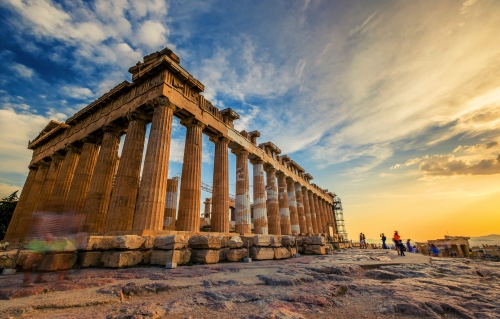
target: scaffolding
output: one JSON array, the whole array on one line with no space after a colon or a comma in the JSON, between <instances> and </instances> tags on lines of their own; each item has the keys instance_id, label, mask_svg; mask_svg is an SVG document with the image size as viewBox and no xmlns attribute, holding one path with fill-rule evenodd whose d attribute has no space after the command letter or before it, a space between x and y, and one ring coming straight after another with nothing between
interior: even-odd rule
<instances>
[{"instance_id":1,"label":"scaffolding","mask_svg":"<svg viewBox=\"0 0 500 319\"><path fill-rule=\"evenodd\" d=\"M209 193L212 193L213 191L212 186L202 181L201 184L201 190L203 190ZM181 179L181 173L177 173L176 175L172 177L172 179L176 179L180 181ZM231 194L229 194L229 197L231 201L235 201L235 195Z\"/></svg>"},{"instance_id":2,"label":"scaffolding","mask_svg":"<svg viewBox=\"0 0 500 319\"><path fill-rule=\"evenodd\" d=\"M346 241L348 240L348 235L345 228L345 224L343 215L343 211L341 199L336 194L334 197L334 210L335 218L337 233L338 235L342 236L343 240Z\"/></svg>"}]
</instances>

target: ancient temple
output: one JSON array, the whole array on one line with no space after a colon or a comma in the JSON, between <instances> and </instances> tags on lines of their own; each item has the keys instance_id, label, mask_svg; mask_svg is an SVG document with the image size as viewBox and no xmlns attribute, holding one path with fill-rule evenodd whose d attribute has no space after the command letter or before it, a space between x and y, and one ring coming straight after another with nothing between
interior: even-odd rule
<instances>
[{"instance_id":1,"label":"ancient temple","mask_svg":"<svg viewBox=\"0 0 500 319\"><path fill-rule=\"evenodd\" d=\"M201 218L211 215L210 231L216 233L230 233L230 204L228 163L229 151L236 156L236 193L234 207L236 233L244 234L299 235L325 234L335 228L333 209L333 194L311 182L312 176L271 142L257 144L260 132L235 131L233 123L240 116L230 108L219 110L200 94L205 86L180 66L180 59L169 48L146 56L128 71L132 74L132 82L125 81L62 123L52 120L28 146L33 152L28 175L20 198L5 238L12 241L21 241L28 235L34 212L55 210L73 212L81 216L80 231L92 234L129 234L144 235L177 232L199 233ZM202 134L206 134L215 145L213 186L210 210L200 217L201 201ZM186 129L186 136L181 180L167 180L172 124L174 115ZM117 152L122 134L126 134L120 159ZM150 133L146 146L146 126L151 122ZM254 192L251 218L250 191ZM145 146L146 152L144 163L142 159ZM177 210L177 191L180 199ZM249 171L249 160L253 171Z\"/></svg>"}]
</instances>

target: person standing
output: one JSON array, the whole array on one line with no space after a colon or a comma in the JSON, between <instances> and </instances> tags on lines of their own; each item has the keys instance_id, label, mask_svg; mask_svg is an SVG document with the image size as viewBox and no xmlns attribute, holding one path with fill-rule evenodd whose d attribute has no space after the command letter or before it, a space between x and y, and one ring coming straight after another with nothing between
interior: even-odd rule
<instances>
[{"instance_id":1,"label":"person standing","mask_svg":"<svg viewBox=\"0 0 500 319\"><path fill-rule=\"evenodd\" d=\"M385 235L384 234L383 232L380 236L382 240L382 247L383 249L387 249L386 240L387 239Z\"/></svg>"},{"instance_id":2,"label":"person standing","mask_svg":"<svg viewBox=\"0 0 500 319\"><path fill-rule=\"evenodd\" d=\"M360 249L363 249L364 248L363 233L360 233L359 237L360 245Z\"/></svg>"},{"instance_id":3,"label":"person standing","mask_svg":"<svg viewBox=\"0 0 500 319\"><path fill-rule=\"evenodd\" d=\"M398 254L399 256L400 254L400 244L399 246L401 239L401 238L398 233L398 231L395 231L393 238L394 243L396 247Z\"/></svg>"},{"instance_id":4,"label":"person standing","mask_svg":"<svg viewBox=\"0 0 500 319\"><path fill-rule=\"evenodd\" d=\"M367 245L366 240L364 233L362 233L363 243L365 249L367 249Z\"/></svg>"},{"instance_id":5,"label":"person standing","mask_svg":"<svg viewBox=\"0 0 500 319\"><path fill-rule=\"evenodd\" d=\"M406 243L408 253L409 252L414 252L413 249L413 248L410 241L412 240L410 239L408 239Z\"/></svg>"}]
</instances>

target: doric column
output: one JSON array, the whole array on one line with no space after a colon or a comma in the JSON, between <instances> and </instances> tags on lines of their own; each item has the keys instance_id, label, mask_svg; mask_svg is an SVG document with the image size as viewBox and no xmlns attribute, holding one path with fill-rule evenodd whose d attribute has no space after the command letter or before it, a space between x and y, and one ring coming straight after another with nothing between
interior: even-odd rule
<instances>
[{"instance_id":1,"label":"doric column","mask_svg":"<svg viewBox=\"0 0 500 319\"><path fill-rule=\"evenodd\" d=\"M253 166L253 212L254 216L253 220L254 226L254 234L268 234L268 221L267 216L266 195L266 191L264 177L264 170L263 161L260 159L252 159L251 162Z\"/></svg>"},{"instance_id":2,"label":"doric column","mask_svg":"<svg viewBox=\"0 0 500 319\"><path fill-rule=\"evenodd\" d=\"M327 214L326 210L325 201L323 198L318 198L321 212L322 212L322 220L324 233L328 234L328 223L329 223Z\"/></svg>"},{"instance_id":3,"label":"doric column","mask_svg":"<svg viewBox=\"0 0 500 319\"><path fill-rule=\"evenodd\" d=\"M250 205L249 186L248 163L248 157L249 153L247 150L239 148L232 151L236 156L236 198L235 227L236 233L243 234L251 234L251 216Z\"/></svg>"},{"instance_id":4,"label":"doric column","mask_svg":"<svg viewBox=\"0 0 500 319\"><path fill-rule=\"evenodd\" d=\"M171 226L175 226L176 221L177 209L178 185L178 181L177 177L172 179L168 179L167 184L167 192L165 208L164 212L164 222L163 226L165 230L165 228Z\"/></svg>"},{"instance_id":5,"label":"doric column","mask_svg":"<svg viewBox=\"0 0 500 319\"><path fill-rule=\"evenodd\" d=\"M178 221L178 225L177 229L181 231L199 232L200 216L201 190L202 147L202 131L205 125L198 120L190 118L181 121L182 125L187 126L185 143L181 182Z\"/></svg>"},{"instance_id":6,"label":"doric column","mask_svg":"<svg viewBox=\"0 0 500 319\"><path fill-rule=\"evenodd\" d=\"M81 152L81 148L73 145L68 145L66 148L66 154L63 161L62 166L57 179L54 186L50 201L51 202L50 207L58 207L59 209L55 208L62 211L66 206L66 203L71 185L80 156Z\"/></svg>"},{"instance_id":7,"label":"doric column","mask_svg":"<svg viewBox=\"0 0 500 319\"><path fill-rule=\"evenodd\" d=\"M44 160L40 162L37 170L34 181L30 189L29 197L25 205L24 211L20 219L19 226L14 231L13 238L25 238L29 233L31 229L32 225L33 215L34 209L40 194L49 171L50 163Z\"/></svg>"},{"instance_id":8,"label":"doric column","mask_svg":"<svg viewBox=\"0 0 500 319\"><path fill-rule=\"evenodd\" d=\"M314 233L311 216L310 202L309 199L307 187L303 186L301 188L303 201L304 209L304 213L306 221L306 232L309 236L310 235Z\"/></svg>"},{"instance_id":9,"label":"doric column","mask_svg":"<svg viewBox=\"0 0 500 319\"><path fill-rule=\"evenodd\" d=\"M294 183L295 192L297 205L297 210L298 218L299 222L300 234L305 234L308 232L306 222L306 220L304 208L303 196L301 187L300 183L296 182L297 183Z\"/></svg>"},{"instance_id":10,"label":"doric column","mask_svg":"<svg viewBox=\"0 0 500 319\"><path fill-rule=\"evenodd\" d=\"M322 216L322 212L320 208L319 202L319 198L317 194L313 194L313 198L316 216L316 218L317 230L319 234L323 233L324 231Z\"/></svg>"},{"instance_id":11,"label":"doric column","mask_svg":"<svg viewBox=\"0 0 500 319\"><path fill-rule=\"evenodd\" d=\"M296 195L295 190L295 183L293 179L289 178L286 179L287 186L289 210L290 214L290 219L292 235L299 235L300 233L299 219L298 212Z\"/></svg>"},{"instance_id":12,"label":"doric column","mask_svg":"<svg viewBox=\"0 0 500 319\"><path fill-rule=\"evenodd\" d=\"M206 198L205 202L204 203L204 218L211 218L211 198Z\"/></svg>"},{"instance_id":13,"label":"doric column","mask_svg":"<svg viewBox=\"0 0 500 319\"><path fill-rule=\"evenodd\" d=\"M316 213L317 209L314 202L313 193L310 191L308 191L309 204L311 215L311 222L314 234L318 234L319 232L318 230L317 215Z\"/></svg>"},{"instance_id":14,"label":"doric column","mask_svg":"<svg viewBox=\"0 0 500 319\"><path fill-rule=\"evenodd\" d=\"M142 175L132 229L137 231L150 230L162 230L163 228L168 174L168 170L170 147L173 113L176 107L165 97L158 97L149 103L154 109Z\"/></svg>"},{"instance_id":15,"label":"doric column","mask_svg":"<svg viewBox=\"0 0 500 319\"><path fill-rule=\"evenodd\" d=\"M330 204L330 211L332 219L333 226L334 230L335 235L336 234L338 233L337 224L335 213L334 207L335 207L334 203L332 204Z\"/></svg>"},{"instance_id":16,"label":"doric column","mask_svg":"<svg viewBox=\"0 0 500 319\"><path fill-rule=\"evenodd\" d=\"M122 129L114 125L110 125L103 128L104 132L102 143L97 160L94 171L84 205L83 212L85 220L83 227L83 231L91 233L98 233L104 231L104 224L106 220L106 215L109 203L110 196L118 155L118 150Z\"/></svg>"},{"instance_id":17,"label":"doric column","mask_svg":"<svg viewBox=\"0 0 500 319\"><path fill-rule=\"evenodd\" d=\"M290 221L290 214L288 200L287 186L286 179L286 175L282 172L277 172L278 182L278 189L279 205L280 217L281 235L291 235L292 233Z\"/></svg>"},{"instance_id":18,"label":"doric column","mask_svg":"<svg viewBox=\"0 0 500 319\"><path fill-rule=\"evenodd\" d=\"M279 210L278 193L276 174L276 169L269 165L265 165L264 168L266 172L266 177L267 181L266 188L267 199L266 206L267 204L268 230L269 234L274 235L281 235L280 216Z\"/></svg>"},{"instance_id":19,"label":"doric column","mask_svg":"<svg viewBox=\"0 0 500 319\"><path fill-rule=\"evenodd\" d=\"M212 204L211 227L212 232L229 233L230 229L229 212L230 199L229 198L229 179L228 156L228 148L229 140L224 137L213 137L209 139L215 144L214 164L213 181Z\"/></svg>"},{"instance_id":20,"label":"doric column","mask_svg":"<svg viewBox=\"0 0 500 319\"><path fill-rule=\"evenodd\" d=\"M32 187L35 181L36 176L38 169L38 165L33 165L29 167L29 172L27 177L17 204L11 220L7 229L4 239L7 240L18 238L14 237L18 232L23 216L27 214L26 208L30 197L34 197L30 193Z\"/></svg>"},{"instance_id":21,"label":"doric column","mask_svg":"<svg viewBox=\"0 0 500 319\"><path fill-rule=\"evenodd\" d=\"M99 146L95 138L87 137L82 140L83 144L80 156L68 194L66 204L66 210L74 212L78 215L83 213L83 208L86 196L88 192L99 152Z\"/></svg>"},{"instance_id":22,"label":"doric column","mask_svg":"<svg viewBox=\"0 0 500 319\"><path fill-rule=\"evenodd\" d=\"M43 211L51 208L48 204L54 189L55 184L62 166L64 158L64 154L56 153L51 156L52 160L40 193L35 206L34 211Z\"/></svg>"},{"instance_id":23,"label":"doric column","mask_svg":"<svg viewBox=\"0 0 500 319\"><path fill-rule=\"evenodd\" d=\"M134 113L129 116L129 122L115 180L105 224L105 231L130 231L132 228L140 178L140 172L144 148L146 129L146 117L140 114Z\"/></svg>"}]
</instances>

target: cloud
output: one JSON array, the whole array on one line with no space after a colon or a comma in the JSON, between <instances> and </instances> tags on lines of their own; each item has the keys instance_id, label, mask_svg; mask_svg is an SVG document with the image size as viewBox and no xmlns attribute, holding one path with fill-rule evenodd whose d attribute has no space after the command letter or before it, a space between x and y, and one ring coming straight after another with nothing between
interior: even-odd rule
<instances>
[{"instance_id":1,"label":"cloud","mask_svg":"<svg viewBox=\"0 0 500 319\"><path fill-rule=\"evenodd\" d=\"M481 144L477 144L473 146L463 146L461 145L454 149L453 152L458 152L460 151L472 153L477 152L481 150L485 150L496 147L500 144L496 141L492 141L485 143Z\"/></svg>"},{"instance_id":2,"label":"cloud","mask_svg":"<svg viewBox=\"0 0 500 319\"><path fill-rule=\"evenodd\" d=\"M168 35L168 31L160 22L156 21L150 21L148 20L143 23L139 29L137 34L138 38L137 41L141 43L146 44L147 46L152 48L164 45L166 42L166 35Z\"/></svg>"},{"instance_id":3,"label":"cloud","mask_svg":"<svg viewBox=\"0 0 500 319\"><path fill-rule=\"evenodd\" d=\"M495 158L482 160L476 163L472 163L456 157L452 155L435 155L431 157L423 158L419 166L419 170L425 174L425 177L452 176L463 175L489 175L500 174L500 154Z\"/></svg>"},{"instance_id":4,"label":"cloud","mask_svg":"<svg viewBox=\"0 0 500 319\"><path fill-rule=\"evenodd\" d=\"M32 78L35 74L35 71L32 69L22 64L16 63L14 63L9 67L18 74L20 77L28 79Z\"/></svg>"},{"instance_id":5,"label":"cloud","mask_svg":"<svg viewBox=\"0 0 500 319\"><path fill-rule=\"evenodd\" d=\"M74 99L86 99L94 96L94 95L90 89L84 87L68 86L63 86L61 89L64 94Z\"/></svg>"},{"instance_id":6,"label":"cloud","mask_svg":"<svg viewBox=\"0 0 500 319\"><path fill-rule=\"evenodd\" d=\"M419 158L413 158L415 159L411 159L407 160L404 164L396 164L389 169L397 169L403 167L405 167L420 163L423 160Z\"/></svg>"},{"instance_id":7,"label":"cloud","mask_svg":"<svg viewBox=\"0 0 500 319\"><path fill-rule=\"evenodd\" d=\"M377 13L378 12L375 12L366 19L362 24L363 25L357 26L349 32L349 36L351 36L356 33L361 32L362 32L365 27L369 22Z\"/></svg>"}]
</instances>

